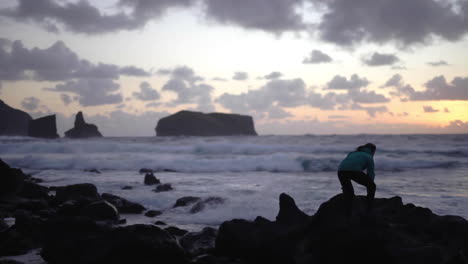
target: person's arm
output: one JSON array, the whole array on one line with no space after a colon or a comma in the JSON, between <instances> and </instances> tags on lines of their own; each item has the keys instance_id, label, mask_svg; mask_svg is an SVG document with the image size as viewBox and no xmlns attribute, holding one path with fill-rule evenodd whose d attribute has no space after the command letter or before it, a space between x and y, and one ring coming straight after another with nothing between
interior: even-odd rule
<instances>
[{"instance_id":1,"label":"person's arm","mask_svg":"<svg viewBox=\"0 0 468 264\"><path fill-rule=\"evenodd\" d=\"M367 173L370 178L374 181L375 176L374 167L374 162L372 156L369 160L367 168Z\"/></svg>"}]
</instances>

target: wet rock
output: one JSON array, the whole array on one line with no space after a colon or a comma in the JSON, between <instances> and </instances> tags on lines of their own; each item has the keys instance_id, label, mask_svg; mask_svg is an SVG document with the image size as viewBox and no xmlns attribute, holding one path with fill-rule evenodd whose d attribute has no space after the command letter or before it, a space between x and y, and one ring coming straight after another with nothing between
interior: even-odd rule
<instances>
[{"instance_id":1,"label":"wet rock","mask_svg":"<svg viewBox=\"0 0 468 264\"><path fill-rule=\"evenodd\" d=\"M19 195L26 198L33 199L46 199L50 198L48 194L49 190L48 188L29 181L24 181L22 185L21 191L17 194Z\"/></svg>"},{"instance_id":2,"label":"wet rock","mask_svg":"<svg viewBox=\"0 0 468 264\"><path fill-rule=\"evenodd\" d=\"M131 186L124 186L120 189L125 190L130 190L134 188Z\"/></svg>"},{"instance_id":3,"label":"wet rock","mask_svg":"<svg viewBox=\"0 0 468 264\"><path fill-rule=\"evenodd\" d=\"M190 213L194 214L199 212L203 210L208 206L214 207L214 206L225 203L224 202L224 199L220 197L209 197L205 199L197 202L194 204L190 210Z\"/></svg>"},{"instance_id":4,"label":"wet rock","mask_svg":"<svg viewBox=\"0 0 468 264\"><path fill-rule=\"evenodd\" d=\"M200 197L187 196L178 199L173 207L173 208L186 206L197 202L202 200L201 199Z\"/></svg>"},{"instance_id":5,"label":"wet rock","mask_svg":"<svg viewBox=\"0 0 468 264\"><path fill-rule=\"evenodd\" d=\"M82 112L81 111L76 114L75 120L73 128L65 132L65 136L69 138L83 138L98 137L102 137L102 135L99 131L96 125L92 124L89 124L85 122Z\"/></svg>"},{"instance_id":6,"label":"wet rock","mask_svg":"<svg viewBox=\"0 0 468 264\"><path fill-rule=\"evenodd\" d=\"M300 210L295 203L294 199L285 193L281 193L279 199L279 212L276 218L277 223L286 225L301 224L307 220L309 216Z\"/></svg>"},{"instance_id":7,"label":"wet rock","mask_svg":"<svg viewBox=\"0 0 468 264\"><path fill-rule=\"evenodd\" d=\"M184 235L189 232L186 230L184 230L174 226L170 226L163 229L165 230L165 231L174 236L179 237L183 236Z\"/></svg>"},{"instance_id":8,"label":"wet rock","mask_svg":"<svg viewBox=\"0 0 468 264\"><path fill-rule=\"evenodd\" d=\"M145 215L145 216L150 217L154 217L158 216L162 214L162 212L157 210L150 210L146 212Z\"/></svg>"},{"instance_id":9,"label":"wet rock","mask_svg":"<svg viewBox=\"0 0 468 264\"><path fill-rule=\"evenodd\" d=\"M93 168L95 169L87 169L83 171L93 173L100 174L102 173L97 169Z\"/></svg>"},{"instance_id":10,"label":"wet rock","mask_svg":"<svg viewBox=\"0 0 468 264\"><path fill-rule=\"evenodd\" d=\"M155 225L167 225L165 222L161 221L157 221L156 220Z\"/></svg>"},{"instance_id":11,"label":"wet rock","mask_svg":"<svg viewBox=\"0 0 468 264\"><path fill-rule=\"evenodd\" d=\"M139 214L143 212L143 211L147 209L143 206L137 203L131 202L121 197L114 195L106 193L103 193L101 196L104 200L110 203L116 207L120 213L125 214Z\"/></svg>"},{"instance_id":12,"label":"wet rock","mask_svg":"<svg viewBox=\"0 0 468 264\"><path fill-rule=\"evenodd\" d=\"M0 264L23 264L23 262L20 262L15 260L7 259L2 259L4 260L0 260Z\"/></svg>"},{"instance_id":13,"label":"wet rock","mask_svg":"<svg viewBox=\"0 0 468 264\"><path fill-rule=\"evenodd\" d=\"M185 234L179 241L181 245L187 253L192 256L196 256L209 253L213 251L215 247L215 242L217 234L217 230L213 228L209 227L205 227L202 231L198 232L193 232Z\"/></svg>"},{"instance_id":14,"label":"wet rock","mask_svg":"<svg viewBox=\"0 0 468 264\"><path fill-rule=\"evenodd\" d=\"M81 184L77 184L60 187L55 188L56 191L55 200L60 203L70 200L86 199L87 200L97 200L101 199L96 187L92 184L88 183L83 183Z\"/></svg>"},{"instance_id":15,"label":"wet rock","mask_svg":"<svg viewBox=\"0 0 468 264\"><path fill-rule=\"evenodd\" d=\"M29 120L28 129L28 136L33 137L44 138L48 138L52 139L60 137L57 133L56 122L56 116L54 115L50 115L48 116L47 116L32 120Z\"/></svg>"},{"instance_id":16,"label":"wet rock","mask_svg":"<svg viewBox=\"0 0 468 264\"><path fill-rule=\"evenodd\" d=\"M152 172L149 172L145 174L144 183L146 185L151 185L160 184L160 180L156 178Z\"/></svg>"},{"instance_id":17,"label":"wet rock","mask_svg":"<svg viewBox=\"0 0 468 264\"><path fill-rule=\"evenodd\" d=\"M153 191L156 192L164 192L173 190L172 185L170 184L162 184L158 185Z\"/></svg>"},{"instance_id":18,"label":"wet rock","mask_svg":"<svg viewBox=\"0 0 468 264\"><path fill-rule=\"evenodd\" d=\"M82 211L81 209L81 214L85 216L91 217L92 219L99 220L108 220L115 221L119 220L119 213L117 209L111 204L105 201L96 201L98 202L93 202L83 207Z\"/></svg>"}]
</instances>

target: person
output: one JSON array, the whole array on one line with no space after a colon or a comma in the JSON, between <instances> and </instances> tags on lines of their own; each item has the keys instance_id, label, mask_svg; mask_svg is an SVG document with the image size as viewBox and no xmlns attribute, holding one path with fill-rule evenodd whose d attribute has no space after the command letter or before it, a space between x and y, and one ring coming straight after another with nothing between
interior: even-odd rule
<instances>
[{"instance_id":1,"label":"person","mask_svg":"<svg viewBox=\"0 0 468 264\"><path fill-rule=\"evenodd\" d=\"M367 213L371 212L376 189L376 186L374 180L375 176L374 167L374 162L373 157L376 151L376 146L371 143L367 143L367 144L360 146L354 151L349 153L345 159L339 164L338 171L338 176L342 189L345 200L346 212L347 216L350 216L352 211L352 203L355 195L353 186L351 180L367 188L367 196L366 201L367 209ZM367 173L362 172L366 170Z\"/></svg>"}]
</instances>

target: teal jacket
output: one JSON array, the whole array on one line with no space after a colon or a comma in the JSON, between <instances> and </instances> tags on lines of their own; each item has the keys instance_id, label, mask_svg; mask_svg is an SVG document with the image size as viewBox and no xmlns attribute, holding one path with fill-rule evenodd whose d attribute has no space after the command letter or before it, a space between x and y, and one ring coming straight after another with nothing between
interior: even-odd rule
<instances>
[{"instance_id":1,"label":"teal jacket","mask_svg":"<svg viewBox=\"0 0 468 264\"><path fill-rule=\"evenodd\" d=\"M356 151L349 153L345 159L339 164L338 170L343 171L362 171L367 168L367 174L373 181L375 177L373 156L371 150L365 147L362 151Z\"/></svg>"}]
</instances>

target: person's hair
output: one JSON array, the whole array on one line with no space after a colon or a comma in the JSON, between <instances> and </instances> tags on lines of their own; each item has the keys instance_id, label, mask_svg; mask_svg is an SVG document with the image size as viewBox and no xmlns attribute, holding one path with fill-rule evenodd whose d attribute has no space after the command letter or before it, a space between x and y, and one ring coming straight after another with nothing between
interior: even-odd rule
<instances>
[{"instance_id":1,"label":"person's hair","mask_svg":"<svg viewBox=\"0 0 468 264\"><path fill-rule=\"evenodd\" d=\"M375 154L376 149L376 145L372 143L367 143L367 144L357 147L356 151L363 151L364 148L370 149L373 155L374 154Z\"/></svg>"}]
</instances>

